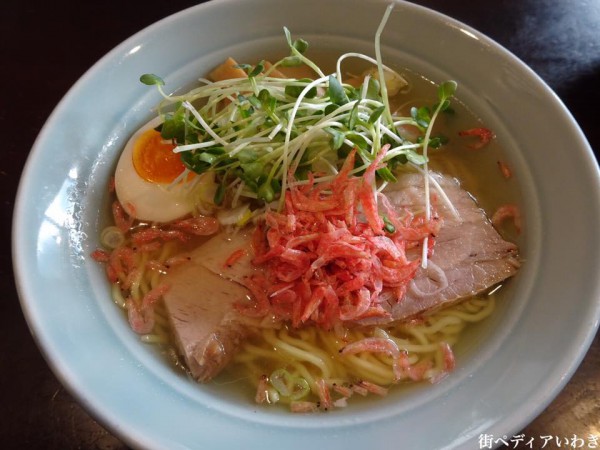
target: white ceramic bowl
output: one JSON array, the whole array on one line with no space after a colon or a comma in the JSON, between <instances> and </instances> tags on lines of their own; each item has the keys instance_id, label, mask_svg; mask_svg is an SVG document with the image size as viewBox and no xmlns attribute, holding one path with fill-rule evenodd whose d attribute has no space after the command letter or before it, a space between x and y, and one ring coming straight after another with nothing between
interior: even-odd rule
<instances>
[{"instance_id":1,"label":"white ceramic bowl","mask_svg":"<svg viewBox=\"0 0 600 450\"><path fill-rule=\"evenodd\" d=\"M564 386L585 353L596 330L600 313L600 244L597 232L600 224L600 177L591 150L573 118L549 88L519 60L478 32L447 17L411 4L398 3L383 34L384 61L409 67L435 81L458 80L461 99L490 125L507 151L524 197L524 268L511 284L503 306L458 360L458 369L439 385L417 388L328 414L292 415L257 407L252 402L213 386L199 386L175 373L133 334L110 299L102 269L87 256L98 245L99 223L107 181L127 137L148 119L159 95L137 81L142 72L160 73L171 88L188 84L229 55L248 61L274 48L284 49L283 25L315 47L360 51L373 54L373 37L387 4L381 1L311 0L216 0L171 16L133 36L104 57L71 89L52 114L36 142L22 177L15 213L14 263L23 309L36 340L57 376L94 416L133 447L154 448L280 448L377 449L395 445L403 449L476 448L480 435L510 436L534 418Z\"/></svg>"}]
</instances>

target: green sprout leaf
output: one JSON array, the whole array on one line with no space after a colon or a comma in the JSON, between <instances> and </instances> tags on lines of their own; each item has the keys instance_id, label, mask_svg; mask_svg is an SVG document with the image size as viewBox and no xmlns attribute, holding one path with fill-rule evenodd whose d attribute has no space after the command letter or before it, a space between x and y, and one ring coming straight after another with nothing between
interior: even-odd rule
<instances>
[{"instance_id":1,"label":"green sprout leaf","mask_svg":"<svg viewBox=\"0 0 600 450\"><path fill-rule=\"evenodd\" d=\"M251 162L247 163L243 163L239 166L244 170L245 175L252 179L257 179L263 173L264 165L258 162Z\"/></svg>"},{"instance_id":2,"label":"green sprout leaf","mask_svg":"<svg viewBox=\"0 0 600 450\"><path fill-rule=\"evenodd\" d=\"M407 160L417 165L423 165L428 162L428 158L423 155L417 153L413 151L406 152L406 156Z\"/></svg>"},{"instance_id":3,"label":"green sprout leaf","mask_svg":"<svg viewBox=\"0 0 600 450\"><path fill-rule=\"evenodd\" d=\"M251 78L255 77L259 75L265 70L264 61L262 61L254 67L253 70L248 73L248 76Z\"/></svg>"},{"instance_id":4,"label":"green sprout leaf","mask_svg":"<svg viewBox=\"0 0 600 450\"><path fill-rule=\"evenodd\" d=\"M348 121L348 125L347 125L349 130L353 130L359 122L360 121L358 113L359 106L359 102L356 102L353 107L349 116Z\"/></svg>"},{"instance_id":5,"label":"green sprout leaf","mask_svg":"<svg viewBox=\"0 0 600 450\"><path fill-rule=\"evenodd\" d=\"M431 113L429 107L412 107L410 111L412 117L417 123L420 127L424 128L428 127L431 120Z\"/></svg>"},{"instance_id":6,"label":"green sprout leaf","mask_svg":"<svg viewBox=\"0 0 600 450\"><path fill-rule=\"evenodd\" d=\"M206 162L202 157L202 153L198 152L180 152L181 160L186 167L190 170L198 174L202 174L211 168L211 163Z\"/></svg>"},{"instance_id":7,"label":"green sprout leaf","mask_svg":"<svg viewBox=\"0 0 600 450\"><path fill-rule=\"evenodd\" d=\"M341 106L349 102L348 97L343 87L336 77L332 75L329 76L328 90L328 94L330 98L331 102L339 106Z\"/></svg>"},{"instance_id":8,"label":"green sprout leaf","mask_svg":"<svg viewBox=\"0 0 600 450\"><path fill-rule=\"evenodd\" d=\"M311 79L304 78L297 81L304 83L297 85L292 85L288 84L285 88L285 94L291 96L289 97L297 98L306 87L306 85L312 81ZM315 85L305 94L305 98L314 98L317 94L317 89Z\"/></svg>"},{"instance_id":9,"label":"green sprout leaf","mask_svg":"<svg viewBox=\"0 0 600 450\"><path fill-rule=\"evenodd\" d=\"M369 117L368 122L370 124L374 124L381 116L385 110L385 106L383 105L374 110Z\"/></svg>"},{"instance_id":10,"label":"green sprout leaf","mask_svg":"<svg viewBox=\"0 0 600 450\"><path fill-rule=\"evenodd\" d=\"M301 58L297 56L289 56L285 58L284 58L281 63L280 65L283 67L295 67L301 65L303 62Z\"/></svg>"},{"instance_id":11,"label":"green sprout leaf","mask_svg":"<svg viewBox=\"0 0 600 450\"><path fill-rule=\"evenodd\" d=\"M331 127L326 127L328 128L323 129L332 136L332 148L336 151L340 149L344 143L345 135L344 133L336 129Z\"/></svg>"},{"instance_id":12,"label":"green sprout leaf","mask_svg":"<svg viewBox=\"0 0 600 450\"><path fill-rule=\"evenodd\" d=\"M165 84L164 80L160 77L154 74L142 74L144 75L140 76L140 80L143 84L150 85L165 85Z\"/></svg>"},{"instance_id":13,"label":"green sprout leaf","mask_svg":"<svg viewBox=\"0 0 600 450\"><path fill-rule=\"evenodd\" d=\"M307 50L309 45L308 42L301 38L296 40L293 43L293 47L301 54L302 54Z\"/></svg>"},{"instance_id":14,"label":"green sprout leaf","mask_svg":"<svg viewBox=\"0 0 600 450\"><path fill-rule=\"evenodd\" d=\"M176 114L172 116L165 118L164 122L160 128L161 137L166 140L170 140L173 139L177 142L185 142L185 135L186 129L185 122L184 118L182 114Z\"/></svg>"},{"instance_id":15,"label":"green sprout leaf","mask_svg":"<svg viewBox=\"0 0 600 450\"><path fill-rule=\"evenodd\" d=\"M288 45L292 50L298 52L296 53L303 54L307 50L309 45L308 42L301 38L294 41L292 39L291 33L287 27L284 27L284 32Z\"/></svg>"},{"instance_id":16,"label":"green sprout leaf","mask_svg":"<svg viewBox=\"0 0 600 450\"><path fill-rule=\"evenodd\" d=\"M442 110L446 101L455 94L457 88L457 84L454 80L446 81L439 85L438 90L438 97L442 106Z\"/></svg>"},{"instance_id":17,"label":"green sprout leaf","mask_svg":"<svg viewBox=\"0 0 600 450\"><path fill-rule=\"evenodd\" d=\"M371 77L368 82L366 96L366 98L373 100L380 101L382 100L380 92L381 87L379 81L376 79Z\"/></svg>"},{"instance_id":18,"label":"green sprout leaf","mask_svg":"<svg viewBox=\"0 0 600 450\"><path fill-rule=\"evenodd\" d=\"M429 141L429 147L436 149L437 149L441 147L449 142L449 139L445 136L440 135L440 136L431 137Z\"/></svg>"},{"instance_id":19,"label":"green sprout leaf","mask_svg":"<svg viewBox=\"0 0 600 450\"><path fill-rule=\"evenodd\" d=\"M387 182L396 182L397 180L396 178L388 167L383 167L383 168L376 170L376 174L383 180Z\"/></svg>"},{"instance_id":20,"label":"green sprout leaf","mask_svg":"<svg viewBox=\"0 0 600 450\"><path fill-rule=\"evenodd\" d=\"M214 195L213 202L214 200L215 205L220 205L222 204L225 197L225 185L224 181L226 180L226 177L224 177L223 182L219 184Z\"/></svg>"},{"instance_id":21,"label":"green sprout leaf","mask_svg":"<svg viewBox=\"0 0 600 450\"><path fill-rule=\"evenodd\" d=\"M259 199L263 199L265 202L269 203L273 201L275 197L275 192L270 182L267 181L262 184L258 189L257 195Z\"/></svg>"}]
</instances>

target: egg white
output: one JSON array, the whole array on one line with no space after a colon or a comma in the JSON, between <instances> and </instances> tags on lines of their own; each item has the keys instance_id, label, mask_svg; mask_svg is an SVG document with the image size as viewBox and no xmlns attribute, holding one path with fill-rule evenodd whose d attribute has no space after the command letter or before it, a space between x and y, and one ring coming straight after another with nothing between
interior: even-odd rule
<instances>
[{"instance_id":1,"label":"egg white","mask_svg":"<svg viewBox=\"0 0 600 450\"><path fill-rule=\"evenodd\" d=\"M166 184L146 181L138 175L133 164L133 151L135 143L144 132L151 128L155 128L161 123L162 119L157 117L146 124L133 134L125 146L117 165L115 173L115 187L117 198L128 214L142 221L157 222L165 223L182 217L194 211L194 201L192 193L179 184L173 186Z\"/></svg>"}]
</instances>

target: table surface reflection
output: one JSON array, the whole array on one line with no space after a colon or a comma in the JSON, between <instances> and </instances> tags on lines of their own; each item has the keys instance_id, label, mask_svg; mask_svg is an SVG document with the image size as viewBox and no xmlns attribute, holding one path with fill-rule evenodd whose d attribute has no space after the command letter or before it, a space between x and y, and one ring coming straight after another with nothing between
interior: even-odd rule
<instances>
[{"instance_id":1,"label":"table surface reflection","mask_svg":"<svg viewBox=\"0 0 600 450\"><path fill-rule=\"evenodd\" d=\"M0 447L5 448L88 449L123 449L125 445L88 415L52 374L36 346L22 315L13 278L10 245L12 211L19 176L35 137L55 105L77 79L99 58L129 36L155 21L198 2L181 0L161 1L147 0L87 2L5 0L0 17L2 60L2 99L0 103L0 121L5 138L0 173L2 208L0 266L3 300L0 304L0 391L3 395L0 410ZM421 0L413 2L437 10L476 28L507 48L524 61L550 85L575 116L595 151L600 148L600 135L595 108L600 102L600 0L482 0L475 2L436 0ZM565 388L544 412L522 431L522 441L496 442L499 448L570 448L563 439L575 437L587 440L592 434L600 438L600 339L596 337L582 364Z\"/></svg>"}]
</instances>

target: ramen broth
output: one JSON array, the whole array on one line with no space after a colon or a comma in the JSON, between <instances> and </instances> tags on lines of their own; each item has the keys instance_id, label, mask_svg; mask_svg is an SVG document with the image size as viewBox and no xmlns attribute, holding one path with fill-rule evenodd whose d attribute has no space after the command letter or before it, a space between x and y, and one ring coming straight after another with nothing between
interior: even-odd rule
<instances>
[{"instance_id":1,"label":"ramen broth","mask_svg":"<svg viewBox=\"0 0 600 450\"><path fill-rule=\"evenodd\" d=\"M430 170L440 172L456 178L461 182L461 186L475 197L478 203L490 215L501 205L509 203L519 203L519 190L514 176L507 179L499 167L499 161L510 168L510 162L496 137L483 148L475 150L468 146L475 142L473 138L459 136L459 131L472 128L486 126L459 100L452 98L452 112L440 114L436 122L433 134L444 136L448 141L439 149L429 149ZM212 381L210 389L215 389L219 392L227 390L226 397L241 395L251 400L255 395L257 383L256 372L270 374L279 369L277 365L250 370L245 362L245 348L249 345L255 348L272 349L273 345L260 330L253 334L247 345L242 345L240 353L226 370ZM390 100L390 110L400 111L401 115L410 116L410 107L433 106L436 100L436 85L425 77L406 69L400 70L396 69L408 80L410 88L407 93L400 93ZM158 339L157 346L174 367L185 372L185 366L177 355L173 341L164 342ZM327 73L331 73L334 69L331 62L337 60L332 52L312 53L308 55ZM354 64L350 59L343 64L343 73L359 74L368 66L361 62ZM164 314L163 308L160 304L157 308L161 333L171 339L168 322ZM518 235L508 222L500 232L506 239L515 240ZM173 244L172 255L190 251L190 245ZM329 357L336 364L341 364L339 352L333 351ZM191 246L198 246L204 242L206 238L196 238ZM296 330L289 328L290 337L299 337ZM494 294L500 304L503 300L501 292ZM471 327L475 329L486 326L479 323ZM456 350L461 348L460 342L453 346ZM468 332L469 338L474 339L473 332Z\"/></svg>"}]
</instances>

